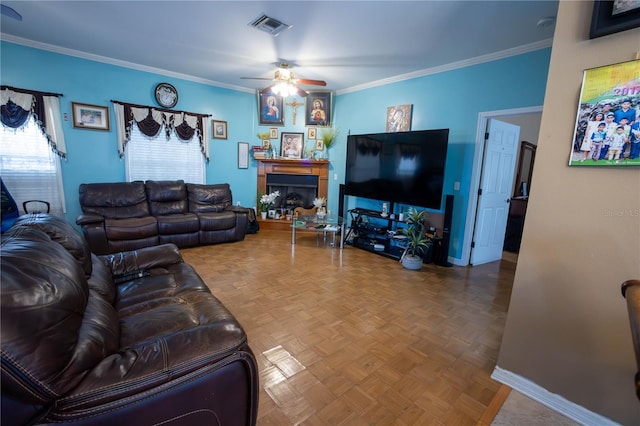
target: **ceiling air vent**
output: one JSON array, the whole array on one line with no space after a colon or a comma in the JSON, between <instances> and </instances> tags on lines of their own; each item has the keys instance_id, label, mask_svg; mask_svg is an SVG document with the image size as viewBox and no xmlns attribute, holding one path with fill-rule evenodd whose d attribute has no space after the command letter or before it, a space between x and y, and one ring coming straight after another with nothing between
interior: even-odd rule
<instances>
[{"instance_id":1,"label":"ceiling air vent","mask_svg":"<svg viewBox=\"0 0 640 426\"><path fill-rule=\"evenodd\" d=\"M277 19L269 17L264 14L262 14L248 24L253 27L271 34L274 36L276 36L284 30L291 28L291 25L286 24L282 22Z\"/></svg>"}]
</instances>

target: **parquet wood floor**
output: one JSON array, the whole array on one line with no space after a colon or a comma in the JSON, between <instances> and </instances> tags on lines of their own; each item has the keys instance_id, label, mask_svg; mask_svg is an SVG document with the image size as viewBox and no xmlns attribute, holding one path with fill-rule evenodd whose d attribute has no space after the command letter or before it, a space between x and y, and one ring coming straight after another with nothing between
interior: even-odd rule
<instances>
[{"instance_id":1,"label":"parquet wood floor","mask_svg":"<svg viewBox=\"0 0 640 426\"><path fill-rule=\"evenodd\" d=\"M516 263L503 261L472 267L442 267L429 264L421 271L404 270L399 262L348 246L341 251L322 244L314 234L298 234L296 245L292 245L289 232L262 230L241 242L186 249L182 251L184 259L195 267L214 293L238 319L245 329L260 368L260 396L258 425L476 425L501 386L489 377L496 363L507 312Z\"/></svg>"}]
</instances>

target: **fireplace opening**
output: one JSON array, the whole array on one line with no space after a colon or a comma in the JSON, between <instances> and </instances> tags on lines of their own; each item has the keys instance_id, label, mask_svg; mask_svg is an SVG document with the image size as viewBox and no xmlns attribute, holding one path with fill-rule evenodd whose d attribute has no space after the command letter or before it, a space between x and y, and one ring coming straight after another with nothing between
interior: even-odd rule
<instances>
[{"instance_id":1,"label":"fireplace opening","mask_svg":"<svg viewBox=\"0 0 640 426\"><path fill-rule=\"evenodd\" d=\"M318 176L314 175L306 175L276 174L268 173L266 177L267 194L276 191L280 191L280 196L275 202L275 207L279 209L284 209L287 211L291 211L297 207L309 208L313 207L313 201L318 195Z\"/></svg>"}]
</instances>

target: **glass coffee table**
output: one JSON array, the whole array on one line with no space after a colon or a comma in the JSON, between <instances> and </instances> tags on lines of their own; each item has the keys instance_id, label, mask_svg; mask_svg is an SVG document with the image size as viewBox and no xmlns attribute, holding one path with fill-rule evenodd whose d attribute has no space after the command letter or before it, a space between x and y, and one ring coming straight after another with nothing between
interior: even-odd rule
<instances>
[{"instance_id":1,"label":"glass coffee table","mask_svg":"<svg viewBox=\"0 0 640 426\"><path fill-rule=\"evenodd\" d=\"M292 244L296 244L296 233L300 231L315 231L319 237L320 232L323 234L323 241L326 243L327 233L331 233L331 246L336 247L336 235L339 231L339 236L340 240L339 245L341 250L343 247L344 223L342 217L334 215L327 214L323 216L311 215L302 215L292 218Z\"/></svg>"}]
</instances>

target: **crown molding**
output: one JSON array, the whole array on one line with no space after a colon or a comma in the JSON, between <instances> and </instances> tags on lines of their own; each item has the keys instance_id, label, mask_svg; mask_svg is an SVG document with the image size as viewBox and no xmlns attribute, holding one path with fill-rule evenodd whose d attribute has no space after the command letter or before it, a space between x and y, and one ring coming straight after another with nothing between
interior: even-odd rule
<instances>
[{"instance_id":1,"label":"crown molding","mask_svg":"<svg viewBox=\"0 0 640 426\"><path fill-rule=\"evenodd\" d=\"M336 91L336 95L340 95L372 88L416 78L445 72L502 59L511 57L551 47L553 39L542 40L542 41L512 48L497 52L455 62L436 67L416 71L388 78L382 79Z\"/></svg>"}]
</instances>

